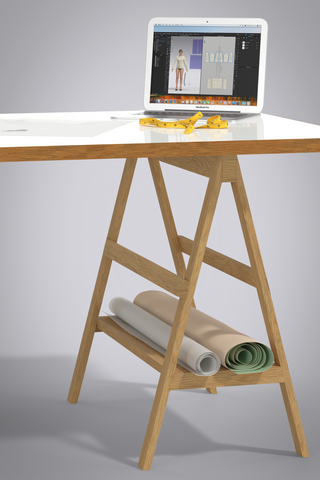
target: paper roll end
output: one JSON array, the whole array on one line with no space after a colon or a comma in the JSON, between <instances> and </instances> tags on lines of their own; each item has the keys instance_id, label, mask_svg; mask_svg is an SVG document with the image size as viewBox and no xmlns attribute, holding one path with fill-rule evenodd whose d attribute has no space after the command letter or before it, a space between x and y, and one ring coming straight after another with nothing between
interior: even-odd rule
<instances>
[{"instance_id":1,"label":"paper roll end","mask_svg":"<svg viewBox=\"0 0 320 480\"><path fill-rule=\"evenodd\" d=\"M109 309L110 309L112 313L116 314L117 306L122 305L129 302L130 303L128 300L123 297L114 297L109 303Z\"/></svg>"}]
</instances>

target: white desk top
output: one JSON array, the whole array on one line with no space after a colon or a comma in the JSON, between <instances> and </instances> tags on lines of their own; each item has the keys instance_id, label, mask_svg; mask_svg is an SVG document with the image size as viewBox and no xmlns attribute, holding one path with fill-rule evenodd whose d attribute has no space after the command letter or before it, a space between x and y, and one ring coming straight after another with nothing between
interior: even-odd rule
<instances>
[{"instance_id":1,"label":"white desk top","mask_svg":"<svg viewBox=\"0 0 320 480\"><path fill-rule=\"evenodd\" d=\"M252 146L253 141L256 145L272 141L279 149L278 153L289 151L320 151L320 126L305 123L264 114L247 117L234 121L230 121L227 129L198 129L188 135L184 134L182 129L164 129L151 126L140 126L137 118L128 119L130 112L88 112L84 113L12 114L0 114L0 155L1 148L10 149L17 147L95 146L153 146L161 144L168 154L172 145L179 144L183 154L187 155L187 148L192 146L204 151L210 147L213 154L221 154L223 146L236 143L240 149L239 154L248 153L260 153L257 151L242 151L241 147L245 141ZM295 146L300 139L305 141L300 150L281 150L279 141L295 141ZM228 148L225 154L236 153ZM206 121L198 121L196 125L203 125ZM307 148L306 145L312 145L313 138L313 147ZM111 153L104 158L111 158ZM202 145L210 141L210 145Z\"/></svg>"}]
</instances>

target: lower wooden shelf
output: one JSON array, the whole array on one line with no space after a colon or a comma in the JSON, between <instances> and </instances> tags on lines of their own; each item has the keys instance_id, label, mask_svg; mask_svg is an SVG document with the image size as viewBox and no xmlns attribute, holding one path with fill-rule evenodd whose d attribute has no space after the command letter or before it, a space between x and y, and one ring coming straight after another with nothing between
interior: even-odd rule
<instances>
[{"instance_id":1,"label":"lower wooden shelf","mask_svg":"<svg viewBox=\"0 0 320 480\"><path fill-rule=\"evenodd\" d=\"M210 376L199 376L195 375L179 365L176 366L175 374L171 380L170 386L170 390L205 388L232 386L279 383L283 383L285 380L282 368L275 364L268 370L261 373L241 374L237 374L221 366L220 370L214 375ZM151 347L127 332L114 322L111 317L108 316L98 317L97 330L105 333L137 356L159 372L161 373L164 360L164 356Z\"/></svg>"}]
</instances>

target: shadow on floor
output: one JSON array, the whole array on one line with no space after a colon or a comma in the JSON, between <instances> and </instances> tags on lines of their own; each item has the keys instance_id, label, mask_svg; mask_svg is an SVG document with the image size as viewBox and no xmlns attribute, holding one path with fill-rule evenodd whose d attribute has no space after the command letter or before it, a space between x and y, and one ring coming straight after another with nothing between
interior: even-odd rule
<instances>
[{"instance_id":1,"label":"shadow on floor","mask_svg":"<svg viewBox=\"0 0 320 480\"><path fill-rule=\"evenodd\" d=\"M0 377L1 381L0 402L0 415L1 421L0 440L39 438L49 438L72 445L77 448L130 465L136 466L136 459L139 457L157 385L111 381L96 377L93 369L88 368L85 377L85 387L82 391L78 404L70 405L66 399L74 366L74 358L64 357L17 358L0 358ZM214 441L171 408L169 400L155 456L164 455L183 456L207 452L238 451L285 456L296 456L295 452L264 448L253 446L228 443L221 443ZM210 396L213 402L215 396L201 390L193 393L191 397L204 394ZM188 395L192 392L177 392L181 395ZM215 423L219 424L219 419L214 418Z\"/></svg>"}]
</instances>

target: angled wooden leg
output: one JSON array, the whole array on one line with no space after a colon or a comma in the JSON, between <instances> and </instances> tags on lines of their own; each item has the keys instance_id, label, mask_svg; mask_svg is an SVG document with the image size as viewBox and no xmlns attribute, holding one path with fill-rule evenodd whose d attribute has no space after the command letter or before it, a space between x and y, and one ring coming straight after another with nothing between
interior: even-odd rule
<instances>
[{"instance_id":1,"label":"angled wooden leg","mask_svg":"<svg viewBox=\"0 0 320 480\"><path fill-rule=\"evenodd\" d=\"M232 185L234 195L243 232L252 269L254 273L258 295L268 335L271 348L274 354L275 362L283 368L286 381L280 384L281 389L296 450L297 453L303 457L308 457L309 453L296 400L288 366L273 305L273 304L262 260L246 193L239 165L237 163L237 180Z\"/></svg>"},{"instance_id":2,"label":"angled wooden leg","mask_svg":"<svg viewBox=\"0 0 320 480\"><path fill-rule=\"evenodd\" d=\"M186 268L181 249L175 224L164 181L159 160L150 158L149 161L150 168L153 178L159 203L169 242L176 270L178 275L184 278L186 272Z\"/></svg>"},{"instance_id":3,"label":"angled wooden leg","mask_svg":"<svg viewBox=\"0 0 320 480\"><path fill-rule=\"evenodd\" d=\"M214 387L210 387L212 388L206 388L207 391L211 394L217 394L217 389Z\"/></svg>"},{"instance_id":4,"label":"angled wooden leg","mask_svg":"<svg viewBox=\"0 0 320 480\"><path fill-rule=\"evenodd\" d=\"M103 255L100 266L89 311L78 355L68 396L69 403L77 403L93 339L96 328L98 317L103 299L108 278L111 266L112 260ZM117 241L132 180L136 164L137 159L127 159L125 164L121 181L108 233L107 240Z\"/></svg>"},{"instance_id":5,"label":"angled wooden leg","mask_svg":"<svg viewBox=\"0 0 320 480\"><path fill-rule=\"evenodd\" d=\"M189 288L187 294L179 300L165 357L163 368L160 377L148 425L138 465L143 470L149 470L151 466L169 394L171 380L174 374L188 317L202 262L220 190L222 181L222 157L216 157L213 166L209 180L203 205L198 224L194 242L187 268L185 278L189 283Z\"/></svg>"},{"instance_id":6,"label":"angled wooden leg","mask_svg":"<svg viewBox=\"0 0 320 480\"><path fill-rule=\"evenodd\" d=\"M184 278L186 273L186 268L180 244L174 220L162 172L159 160L150 158L149 161L150 169L152 174L161 211L165 227L171 250L177 274ZM191 306L195 307L194 300Z\"/></svg>"},{"instance_id":7,"label":"angled wooden leg","mask_svg":"<svg viewBox=\"0 0 320 480\"><path fill-rule=\"evenodd\" d=\"M160 163L158 159L149 159L149 163L155 186L161 211L165 226L172 254L178 276L185 278L186 268L182 253L181 247L176 228L170 204L161 169ZM209 388L205 389L210 393L217 394L217 388ZM195 308L195 303L193 298L191 306Z\"/></svg>"}]
</instances>

